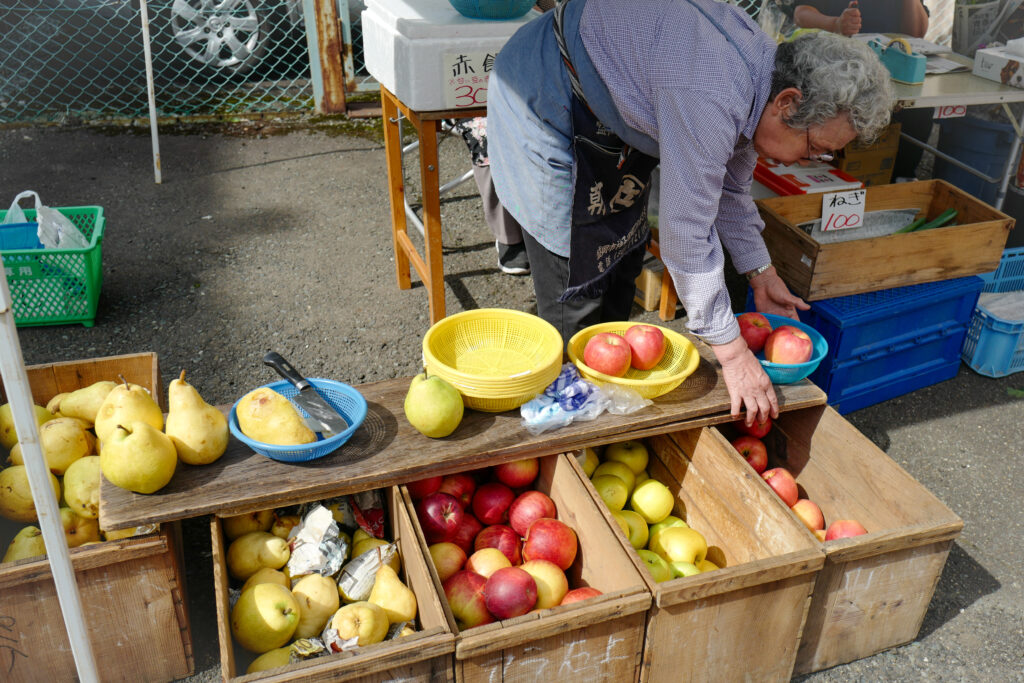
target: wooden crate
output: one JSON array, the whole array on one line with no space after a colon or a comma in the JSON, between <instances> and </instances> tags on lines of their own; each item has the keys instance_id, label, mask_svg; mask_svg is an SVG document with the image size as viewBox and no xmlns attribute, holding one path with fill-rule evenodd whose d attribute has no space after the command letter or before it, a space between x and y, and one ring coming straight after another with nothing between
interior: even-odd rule
<instances>
[{"instance_id":1,"label":"wooden crate","mask_svg":"<svg viewBox=\"0 0 1024 683\"><path fill-rule=\"evenodd\" d=\"M801 223L821 218L821 195L798 195L756 200L765 224L763 236L776 269L795 294L811 301L978 274L996 270L1014 220L942 179L867 187L865 211L915 208L930 220L949 207L957 210L957 226L912 233L821 244L796 226Z\"/></svg>"},{"instance_id":2,"label":"wooden crate","mask_svg":"<svg viewBox=\"0 0 1024 683\"><path fill-rule=\"evenodd\" d=\"M402 556L402 579L415 593L417 600L419 629L415 634L262 672L246 675L245 670L256 656L233 644L230 626L229 583L239 589L229 578L226 561L227 545L223 536L221 517L211 516L211 536L222 677L224 681L300 681L304 683L350 681L361 683L376 683L383 680L419 681L426 683L450 682L453 678L451 655L455 644L427 569L428 563L420 551L407 511L396 488L386 488L389 528Z\"/></svg>"},{"instance_id":3,"label":"wooden crate","mask_svg":"<svg viewBox=\"0 0 1024 683\"><path fill-rule=\"evenodd\" d=\"M603 518L573 470L572 458L559 454L540 457L540 472L534 487L554 499L559 518L575 530L579 545L576 560L566 573L571 587L591 586L603 592L601 596L568 605L532 612L522 616L460 631L444 597L441 583L431 561L430 572L455 638L454 666L458 683L480 683L494 681L571 681L602 680L624 682L639 680L645 618L651 599L637 570L621 550L607 521ZM415 526L422 552L429 557L427 544L406 488L401 489Z\"/></svg>"},{"instance_id":4,"label":"wooden crate","mask_svg":"<svg viewBox=\"0 0 1024 683\"><path fill-rule=\"evenodd\" d=\"M825 558L810 532L793 524L791 513L776 501L750 467L727 456L729 451L736 453L719 432L705 428L647 437L650 476L666 484L676 497L674 513L703 534L709 543L709 558L723 566L719 570L657 583L623 534L614 534L652 591L653 603L646 622L643 680L653 682L741 680L789 681L817 570L821 569ZM600 510L611 525L614 521L603 503ZM586 487L595 501L601 500L589 482ZM577 466L578 476L587 481L585 473Z\"/></svg>"},{"instance_id":5,"label":"wooden crate","mask_svg":"<svg viewBox=\"0 0 1024 683\"><path fill-rule=\"evenodd\" d=\"M180 553L179 525L171 523L155 534L75 548L70 551L94 655L103 681L168 681L190 675L195 670ZM0 565L0 669L5 672L4 681L73 680L77 673L47 558L30 558ZM34 401L43 406L57 393L74 390L101 380L117 380L119 374L161 396L161 388L157 357L152 352L27 367ZM23 525L2 519L0 532L3 548ZM0 386L0 395L6 403L6 394Z\"/></svg>"},{"instance_id":6,"label":"wooden crate","mask_svg":"<svg viewBox=\"0 0 1024 683\"><path fill-rule=\"evenodd\" d=\"M952 542L963 528L962 520L832 408L825 406L782 413L765 440L770 455L769 467L780 465L792 471L804 495L820 505L827 523L837 519L856 519L864 525L869 534L821 543L826 555L825 564L817 579L796 662L795 674L807 673L846 663L913 640L920 628L946 560Z\"/></svg>"}]
</instances>

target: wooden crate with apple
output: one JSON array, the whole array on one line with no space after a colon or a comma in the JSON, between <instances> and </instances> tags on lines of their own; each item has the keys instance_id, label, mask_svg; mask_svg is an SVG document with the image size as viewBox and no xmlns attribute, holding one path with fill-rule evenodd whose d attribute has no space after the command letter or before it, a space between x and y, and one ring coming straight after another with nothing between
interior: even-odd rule
<instances>
[{"instance_id":1,"label":"wooden crate with apple","mask_svg":"<svg viewBox=\"0 0 1024 683\"><path fill-rule=\"evenodd\" d=\"M190 675L194 669L192 645L180 551L180 532L177 523L170 523L155 533L72 548L70 553L94 655L103 681L169 681ZM73 680L77 673L47 558L29 557L0 565L0 668L6 681ZM35 404L43 406L55 395L86 387L99 380L117 380L119 375L150 390L163 403L157 356L151 352L32 366L26 368ZM0 519L0 537L4 548L23 524ZM0 387L0 401L9 400Z\"/></svg>"},{"instance_id":2,"label":"wooden crate with apple","mask_svg":"<svg viewBox=\"0 0 1024 683\"><path fill-rule=\"evenodd\" d=\"M458 683L480 683L497 680L592 680L639 681L644 623L651 598L636 568L621 550L612 531L576 475L570 458L563 453L536 457L537 469L527 491L515 487L518 499L532 492L541 492L554 504L555 518L575 533L575 558L563 557L563 561L529 559L520 565L506 558L501 566L469 588L478 594L460 604L449 603L445 589L456 590L458 575L478 574L469 564L494 547L482 541L475 544L464 571L456 571L444 582L434 561L430 562L431 575L455 637L454 668ZM553 606L537 608L532 599L504 618L485 612L489 607L511 610L511 604L491 604L484 582L497 586L495 577L504 572L510 577L525 574L538 577L536 597L547 596ZM490 529L517 527L517 512L509 512L509 522L488 521L479 508L489 503L474 503L471 508L485 520L471 532L479 540ZM433 557L424 526L419 520L410 485L401 487L417 529L417 538L426 557ZM564 527L532 517L522 549L527 558L532 544L540 542L539 527L564 533ZM564 569L554 598L542 588L557 583L536 573L538 565ZM547 550L556 555L573 543L562 543L552 534ZM505 554L519 553L521 532L511 531L515 548L502 547ZM509 603L517 602L521 593L510 587ZM511 506L507 498L493 505L488 515L504 505ZM472 496L488 490L482 480ZM470 618L482 622L472 626L465 625ZM573 602L577 595L587 597Z\"/></svg>"},{"instance_id":3,"label":"wooden crate with apple","mask_svg":"<svg viewBox=\"0 0 1024 683\"><path fill-rule=\"evenodd\" d=\"M451 655L454 642L428 571L427 563L416 540L411 520L396 488L390 487L385 490L389 536L398 546L401 559L400 579L416 596L417 629L413 634L248 674L246 670L257 655L245 651L234 642L230 621L229 586L234 584L229 574L227 556L228 548L223 531L224 519L213 515L210 522L222 677L224 681L285 681L322 682L343 680L364 683L373 683L383 680L419 681L433 683L453 680Z\"/></svg>"},{"instance_id":4,"label":"wooden crate with apple","mask_svg":"<svg viewBox=\"0 0 1024 683\"><path fill-rule=\"evenodd\" d=\"M626 509L641 513L644 526L634 538L634 525L626 518L629 535L617 532L616 537L647 583L654 600L646 620L643 681L678 681L683 671L688 680L734 680L789 681L816 574L821 569L825 557L808 531L794 525L787 510L778 505L743 461L735 462L722 454L733 449L716 431L695 429L669 435L656 435L640 441L615 442L614 448L641 443L646 447L646 473L653 482L643 481L627 500ZM609 444L598 461L593 448L576 466L577 474L584 480L593 475L587 488L608 521L616 526L625 493L604 478L620 476L601 472L614 461L628 462L622 451L611 457ZM677 558L665 539L678 533L679 552L695 556ZM648 489L661 490L664 501L642 500ZM700 548L688 539L694 529L703 537ZM664 527L683 526L685 531L668 530Z\"/></svg>"},{"instance_id":5,"label":"wooden crate with apple","mask_svg":"<svg viewBox=\"0 0 1024 683\"><path fill-rule=\"evenodd\" d=\"M831 407L823 406L782 413L763 439L768 455L768 469L782 467L794 475L800 497L816 502L824 520L816 525L830 527L839 520L852 520L864 528L852 530L861 534L821 541L826 557L824 568L819 572L797 656L795 674L803 674L846 663L913 640L917 636L954 539L964 527L961 519ZM776 496L779 506L786 507L780 496ZM734 451L730 459L740 462ZM841 524L849 529L856 524Z\"/></svg>"}]
</instances>

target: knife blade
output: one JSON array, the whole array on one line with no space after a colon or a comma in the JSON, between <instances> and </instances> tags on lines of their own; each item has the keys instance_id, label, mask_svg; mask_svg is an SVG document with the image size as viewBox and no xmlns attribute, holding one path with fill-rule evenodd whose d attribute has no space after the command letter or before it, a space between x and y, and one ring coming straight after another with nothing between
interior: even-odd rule
<instances>
[{"instance_id":1,"label":"knife blade","mask_svg":"<svg viewBox=\"0 0 1024 683\"><path fill-rule=\"evenodd\" d=\"M328 432L335 434L343 433L349 426L346 420L316 392L315 388L286 360L278 352L270 351L264 357L263 362L274 369L285 379L292 383L299 391L293 398L309 415L311 419L322 427L316 431L322 431L326 436Z\"/></svg>"}]
</instances>

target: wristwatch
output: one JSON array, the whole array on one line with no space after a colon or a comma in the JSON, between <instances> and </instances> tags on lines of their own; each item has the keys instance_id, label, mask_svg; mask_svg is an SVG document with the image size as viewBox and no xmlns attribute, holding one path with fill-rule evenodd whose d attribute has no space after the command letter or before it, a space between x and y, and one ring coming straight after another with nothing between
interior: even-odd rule
<instances>
[{"instance_id":1,"label":"wristwatch","mask_svg":"<svg viewBox=\"0 0 1024 683\"><path fill-rule=\"evenodd\" d=\"M760 267L750 271L745 274L748 281L749 281L768 270L772 265L769 261L769 263Z\"/></svg>"}]
</instances>

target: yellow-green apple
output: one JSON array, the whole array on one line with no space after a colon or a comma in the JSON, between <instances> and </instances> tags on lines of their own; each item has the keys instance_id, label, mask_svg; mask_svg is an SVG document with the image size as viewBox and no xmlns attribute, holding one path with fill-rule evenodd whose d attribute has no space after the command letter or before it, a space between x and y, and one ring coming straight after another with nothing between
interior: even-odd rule
<instances>
[{"instance_id":1,"label":"yellow-green apple","mask_svg":"<svg viewBox=\"0 0 1024 683\"><path fill-rule=\"evenodd\" d=\"M275 514L273 523L270 529L270 533L281 538L287 539L292 529L301 523L301 517L297 515L281 515L279 516Z\"/></svg>"},{"instance_id":2,"label":"yellow-green apple","mask_svg":"<svg viewBox=\"0 0 1024 683\"><path fill-rule=\"evenodd\" d=\"M452 542L438 542L430 545L428 549L439 578L443 582L463 568L467 559L465 551L458 545Z\"/></svg>"},{"instance_id":3,"label":"yellow-green apple","mask_svg":"<svg viewBox=\"0 0 1024 683\"><path fill-rule=\"evenodd\" d=\"M433 543L451 540L457 528L462 524L464 511L462 506L455 497L438 491L427 495L417 503L416 508L417 515L428 543Z\"/></svg>"},{"instance_id":4,"label":"yellow-green apple","mask_svg":"<svg viewBox=\"0 0 1024 683\"><path fill-rule=\"evenodd\" d=\"M532 560L523 563L520 567L534 578L537 590L537 597L535 609L544 609L561 604L568 591L568 581L564 571L553 563L546 560Z\"/></svg>"},{"instance_id":5,"label":"yellow-green apple","mask_svg":"<svg viewBox=\"0 0 1024 683\"><path fill-rule=\"evenodd\" d=\"M475 548L475 539L484 526L469 512L465 512L461 523L450 540L461 547L465 553L470 554Z\"/></svg>"},{"instance_id":6,"label":"yellow-green apple","mask_svg":"<svg viewBox=\"0 0 1024 683\"><path fill-rule=\"evenodd\" d=\"M630 347L632 367L641 370L648 370L654 368L661 361L666 349L666 343L663 331L654 325L639 324L630 326L622 336Z\"/></svg>"},{"instance_id":7,"label":"yellow-green apple","mask_svg":"<svg viewBox=\"0 0 1024 683\"><path fill-rule=\"evenodd\" d=\"M733 423L736 429L742 433L762 439L770 432L772 425L772 421L770 416L766 416L763 422L755 419L751 425L747 427L745 419L738 420Z\"/></svg>"},{"instance_id":8,"label":"yellow-green apple","mask_svg":"<svg viewBox=\"0 0 1024 683\"><path fill-rule=\"evenodd\" d=\"M497 548L491 547L485 547L476 551L466 559L465 569L477 573L488 579L493 573L499 569L512 566L511 562L505 554Z\"/></svg>"},{"instance_id":9,"label":"yellow-green apple","mask_svg":"<svg viewBox=\"0 0 1024 683\"><path fill-rule=\"evenodd\" d=\"M819 506L809 499L799 499L791 508L797 516L811 532L825 528L824 518Z\"/></svg>"},{"instance_id":10,"label":"yellow-green apple","mask_svg":"<svg viewBox=\"0 0 1024 683\"><path fill-rule=\"evenodd\" d=\"M640 440L628 440L611 444L605 450L604 457L605 461L616 461L626 464L635 475L645 470L649 460L649 454L647 448Z\"/></svg>"},{"instance_id":11,"label":"yellow-green apple","mask_svg":"<svg viewBox=\"0 0 1024 683\"><path fill-rule=\"evenodd\" d=\"M667 581L673 578L672 572L668 562L662 557L653 551L645 549L640 549L636 551L646 566L652 577L657 582L662 582Z\"/></svg>"},{"instance_id":12,"label":"yellow-green apple","mask_svg":"<svg viewBox=\"0 0 1024 683\"><path fill-rule=\"evenodd\" d=\"M866 529L856 520L841 519L833 521L829 526L826 532L825 539L826 541L862 535L868 533Z\"/></svg>"},{"instance_id":13,"label":"yellow-green apple","mask_svg":"<svg viewBox=\"0 0 1024 683\"><path fill-rule=\"evenodd\" d=\"M603 595L601 591L595 588L588 586L583 586L568 591L561 601L560 605L565 605Z\"/></svg>"},{"instance_id":14,"label":"yellow-green apple","mask_svg":"<svg viewBox=\"0 0 1024 683\"><path fill-rule=\"evenodd\" d=\"M556 518L557 514L557 509L553 500L545 493L535 490L528 490L519 495L511 504L508 511L509 523L513 530L521 536L525 536L530 524L537 519L544 517Z\"/></svg>"},{"instance_id":15,"label":"yellow-green apple","mask_svg":"<svg viewBox=\"0 0 1024 683\"><path fill-rule=\"evenodd\" d=\"M765 471L760 475L768 484L780 497L788 507L792 507L796 503L799 498L799 492L796 480L787 469L781 467L777 467Z\"/></svg>"},{"instance_id":16,"label":"yellow-green apple","mask_svg":"<svg viewBox=\"0 0 1024 683\"><path fill-rule=\"evenodd\" d=\"M766 470L768 461L767 450L763 442L759 439L753 436L747 435L742 435L732 440L731 444L740 454L751 467L759 474L763 473Z\"/></svg>"},{"instance_id":17,"label":"yellow-green apple","mask_svg":"<svg viewBox=\"0 0 1024 683\"><path fill-rule=\"evenodd\" d=\"M619 514L621 511L612 510L611 512L613 519L622 532L624 537L629 538L630 532L629 524L624 517Z\"/></svg>"},{"instance_id":18,"label":"yellow-green apple","mask_svg":"<svg viewBox=\"0 0 1024 683\"><path fill-rule=\"evenodd\" d=\"M704 559L697 563L697 567L701 573L702 573L719 569L719 566L707 559Z\"/></svg>"},{"instance_id":19,"label":"yellow-green apple","mask_svg":"<svg viewBox=\"0 0 1024 683\"><path fill-rule=\"evenodd\" d=\"M529 528L523 542L522 556L525 561L544 559L552 562L564 570L569 569L576 557L578 545L576 534L572 528L557 519L547 518L542 518L533 522Z\"/></svg>"},{"instance_id":20,"label":"yellow-green apple","mask_svg":"<svg viewBox=\"0 0 1024 683\"><path fill-rule=\"evenodd\" d=\"M274 649L262 654L250 663L246 670L246 674L256 673L289 665L291 661L291 654L292 650L291 645Z\"/></svg>"},{"instance_id":21,"label":"yellow-green apple","mask_svg":"<svg viewBox=\"0 0 1024 683\"><path fill-rule=\"evenodd\" d=\"M583 358L585 365L596 371L610 376L619 377L625 374L630 367L631 361L631 351L629 345L622 336L614 333L606 332L596 334L589 339L584 348Z\"/></svg>"},{"instance_id":22,"label":"yellow-green apple","mask_svg":"<svg viewBox=\"0 0 1024 683\"><path fill-rule=\"evenodd\" d=\"M265 583L257 585L242 593L231 612L231 629L236 642L242 647L252 652L261 653L283 646L290 640L298 625L300 617L300 607L289 589L275 583Z\"/></svg>"},{"instance_id":23,"label":"yellow-green apple","mask_svg":"<svg viewBox=\"0 0 1024 683\"><path fill-rule=\"evenodd\" d=\"M639 484L644 481L651 478L650 477L646 469L636 474L636 484Z\"/></svg>"},{"instance_id":24,"label":"yellow-green apple","mask_svg":"<svg viewBox=\"0 0 1024 683\"><path fill-rule=\"evenodd\" d=\"M746 312L737 316L741 336L744 340L750 350L754 353L758 353L764 348L766 340L772 332L772 328L770 322L763 314L755 312Z\"/></svg>"},{"instance_id":25,"label":"yellow-green apple","mask_svg":"<svg viewBox=\"0 0 1024 683\"><path fill-rule=\"evenodd\" d=\"M450 608L459 628L464 629L493 622L494 618L488 610L483 594L483 589L487 582L485 577L467 570L463 570L456 573L443 583L443 589Z\"/></svg>"},{"instance_id":26,"label":"yellow-green apple","mask_svg":"<svg viewBox=\"0 0 1024 683\"><path fill-rule=\"evenodd\" d=\"M517 495L507 486L499 482L490 482L482 485L475 492L472 499L472 513L484 526L504 523L508 518L508 509Z\"/></svg>"},{"instance_id":27,"label":"yellow-green apple","mask_svg":"<svg viewBox=\"0 0 1024 683\"><path fill-rule=\"evenodd\" d=\"M461 395L457 389L441 377L434 375L428 377L425 373L420 373L412 379L403 406L405 415L410 424L424 435L433 438L442 438L451 434L461 422L464 411L464 403Z\"/></svg>"},{"instance_id":28,"label":"yellow-green apple","mask_svg":"<svg viewBox=\"0 0 1024 683\"><path fill-rule=\"evenodd\" d=\"M516 489L526 487L533 483L539 472L539 462L536 456L515 461L497 464L493 469L495 477L502 483L511 488Z\"/></svg>"},{"instance_id":29,"label":"yellow-green apple","mask_svg":"<svg viewBox=\"0 0 1024 683\"><path fill-rule=\"evenodd\" d=\"M489 612L496 618L500 620L520 616L532 610L536 604L538 595L536 582L531 574L520 567L510 567L500 568L488 577L483 589L485 604Z\"/></svg>"},{"instance_id":30,"label":"yellow-green apple","mask_svg":"<svg viewBox=\"0 0 1024 683\"><path fill-rule=\"evenodd\" d=\"M692 562L678 561L680 562L670 562L669 564L673 577L677 578L694 575L700 573L701 570Z\"/></svg>"},{"instance_id":31,"label":"yellow-green apple","mask_svg":"<svg viewBox=\"0 0 1024 683\"><path fill-rule=\"evenodd\" d=\"M477 482L474 477L466 473L458 473L443 477L441 482L437 490L444 493L451 495L457 499L465 510L469 509L472 499L477 487Z\"/></svg>"},{"instance_id":32,"label":"yellow-green apple","mask_svg":"<svg viewBox=\"0 0 1024 683\"><path fill-rule=\"evenodd\" d=\"M648 479L639 484L632 493L630 500L630 507L637 512L650 524L656 524L666 518L673 510L675 498L666 485L654 479Z\"/></svg>"},{"instance_id":33,"label":"yellow-green apple","mask_svg":"<svg viewBox=\"0 0 1024 683\"><path fill-rule=\"evenodd\" d=\"M677 526L665 529L659 534L658 543L661 549L660 555L670 562L691 562L699 567L700 561L705 559L707 552L707 543L703 535L695 529Z\"/></svg>"},{"instance_id":34,"label":"yellow-green apple","mask_svg":"<svg viewBox=\"0 0 1024 683\"><path fill-rule=\"evenodd\" d=\"M626 484L627 490L631 492L634 488L636 476L632 469L624 463L616 461L606 460L595 469L593 477L595 478L609 475L619 477Z\"/></svg>"},{"instance_id":35,"label":"yellow-green apple","mask_svg":"<svg viewBox=\"0 0 1024 683\"><path fill-rule=\"evenodd\" d=\"M600 461L599 457L595 449L591 447L586 447L584 450L581 465L582 468L587 477L592 477L593 472L596 468Z\"/></svg>"},{"instance_id":36,"label":"yellow-green apple","mask_svg":"<svg viewBox=\"0 0 1024 683\"><path fill-rule=\"evenodd\" d=\"M809 335L801 329L791 325L784 325L774 329L767 339L764 348L765 358L770 362L782 364L797 364L806 362L811 358L813 351L813 343Z\"/></svg>"},{"instance_id":37,"label":"yellow-green apple","mask_svg":"<svg viewBox=\"0 0 1024 683\"><path fill-rule=\"evenodd\" d=\"M511 565L519 565L522 560L522 543L519 535L508 526L496 524L484 527L477 535L474 541L474 552L484 548L495 548L502 552L508 559Z\"/></svg>"},{"instance_id":38,"label":"yellow-green apple","mask_svg":"<svg viewBox=\"0 0 1024 683\"><path fill-rule=\"evenodd\" d=\"M649 535L649 527L646 521L640 514L632 510L612 511L612 516L621 519L626 523L628 531L626 535L630 543L634 549L644 548L647 544Z\"/></svg>"},{"instance_id":39,"label":"yellow-green apple","mask_svg":"<svg viewBox=\"0 0 1024 683\"><path fill-rule=\"evenodd\" d=\"M680 518L674 515L669 515L661 521L649 526L648 548L656 552L660 552L660 548L658 541L660 534L664 529L677 526L688 527L688 524Z\"/></svg>"},{"instance_id":40,"label":"yellow-green apple","mask_svg":"<svg viewBox=\"0 0 1024 683\"><path fill-rule=\"evenodd\" d=\"M290 582L286 574L279 570L265 567L260 569L246 580L239 592L244 592L253 586L264 583L275 583L290 589Z\"/></svg>"},{"instance_id":41,"label":"yellow-green apple","mask_svg":"<svg viewBox=\"0 0 1024 683\"><path fill-rule=\"evenodd\" d=\"M417 502L427 495L436 492L440 487L444 477L440 476L431 476L405 484L414 503Z\"/></svg>"},{"instance_id":42,"label":"yellow-green apple","mask_svg":"<svg viewBox=\"0 0 1024 683\"><path fill-rule=\"evenodd\" d=\"M356 638L358 646L365 646L383 641L388 631L389 623L386 611L379 605L366 601L358 601L342 606L331 618L330 627L338 631L339 637L346 640Z\"/></svg>"},{"instance_id":43,"label":"yellow-green apple","mask_svg":"<svg viewBox=\"0 0 1024 683\"><path fill-rule=\"evenodd\" d=\"M610 510L622 510L629 499L629 490L621 478L611 475L603 475L592 478L592 483L598 494Z\"/></svg>"},{"instance_id":44,"label":"yellow-green apple","mask_svg":"<svg viewBox=\"0 0 1024 683\"><path fill-rule=\"evenodd\" d=\"M274 519L274 510L263 510L224 518L222 522L224 534L229 541L233 540L247 533L254 531L271 531Z\"/></svg>"}]
</instances>

